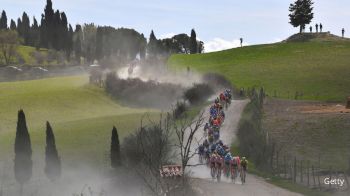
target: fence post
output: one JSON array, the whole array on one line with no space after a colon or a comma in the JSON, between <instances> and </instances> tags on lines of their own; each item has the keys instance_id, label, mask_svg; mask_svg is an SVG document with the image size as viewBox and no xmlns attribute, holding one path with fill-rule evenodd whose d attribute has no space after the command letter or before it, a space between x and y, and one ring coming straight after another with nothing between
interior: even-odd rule
<instances>
[{"instance_id":1,"label":"fence post","mask_svg":"<svg viewBox=\"0 0 350 196\"><path fill-rule=\"evenodd\" d=\"M329 181L333 180L332 179L332 166L330 166L329 171ZM329 183L329 188L331 188L331 183Z\"/></svg>"},{"instance_id":2,"label":"fence post","mask_svg":"<svg viewBox=\"0 0 350 196\"><path fill-rule=\"evenodd\" d=\"M308 188L310 184L310 180L309 167L309 161L307 161L307 184Z\"/></svg>"},{"instance_id":3,"label":"fence post","mask_svg":"<svg viewBox=\"0 0 350 196\"><path fill-rule=\"evenodd\" d=\"M314 182L313 185L314 187L316 185L315 176L314 170L314 166L312 164L312 168L313 182Z\"/></svg>"},{"instance_id":4,"label":"fence post","mask_svg":"<svg viewBox=\"0 0 350 196\"><path fill-rule=\"evenodd\" d=\"M297 169L297 162L296 164L297 161L295 156L294 159L294 172L293 177L294 183L296 183L296 179Z\"/></svg>"},{"instance_id":5,"label":"fence post","mask_svg":"<svg viewBox=\"0 0 350 196\"><path fill-rule=\"evenodd\" d=\"M303 182L303 167L302 163L303 165L303 160L301 160L300 163L300 180L302 184Z\"/></svg>"},{"instance_id":6,"label":"fence post","mask_svg":"<svg viewBox=\"0 0 350 196\"><path fill-rule=\"evenodd\" d=\"M275 142L272 142L271 156L270 159L270 166L272 174L274 175L273 160L275 148Z\"/></svg>"},{"instance_id":7,"label":"fence post","mask_svg":"<svg viewBox=\"0 0 350 196\"><path fill-rule=\"evenodd\" d=\"M321 159L319 154L318 165L319 169L318 170L318 176L317 174L318 178L319 189L321 189L320 176L321 167L320 162L321 162L320 159Z\"/></svg>"},{"instance_id":8,"label":"fence post","mask_svg":"<svg viewBox=\"0 0 350 196\"><path fill-rule=\"evenodd\" d=\"M284 156L284 171L285 179L287 179L287 167L286 160L286 156Z\"/></svg>"},{"instance_id":9,"label":"fence post","mask_svg":"<svg viewBox=\"0 0 350 196\"><path fill-rule=\"evenodd\" d=\"M280 177L279 164L279 151L277 151L276 154L276 170L279 177Z\"/></svg>"}]
</instances>

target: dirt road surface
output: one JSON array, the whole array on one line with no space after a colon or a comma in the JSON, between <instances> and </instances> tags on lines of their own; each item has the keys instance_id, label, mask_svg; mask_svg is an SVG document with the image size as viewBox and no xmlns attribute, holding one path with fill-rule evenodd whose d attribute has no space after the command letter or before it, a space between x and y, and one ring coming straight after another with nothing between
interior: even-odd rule
<instances>
[{"instance_id":1,"label":"dirt road surface","mask_svg":"<svg viewBox=\"0 0 350 196\"><path fill-rule=\"evenodd\" d=\"M243 196L245 195L250 196L254 195L265 196L291 196L300 195L270 184L264 179L247 173L246 182L243 186L238 177L235 183L223 176L222 175L221 182L212 179L210 173L210 169L205 165L199 165L201 166L192 167L189 171L194 181L197 186L197 190L200 194L205 196L238 195ZM233 100L229 108L225 111L226 119L220 130L220 137L223 142L229 146L235 139L237 131L238 125L242 112L244 108L248 102L248 100ZM195 136L196 140L203 141L203 133L202 129L197 132ZM197 156L190 160L190 164L194 165L199 163L199 157ZM207 107L204 114L205 122L207 122L209 115L209 107ZM197 143L193 145L193 149L198 148Z\"/></svg>"}]
</instances>

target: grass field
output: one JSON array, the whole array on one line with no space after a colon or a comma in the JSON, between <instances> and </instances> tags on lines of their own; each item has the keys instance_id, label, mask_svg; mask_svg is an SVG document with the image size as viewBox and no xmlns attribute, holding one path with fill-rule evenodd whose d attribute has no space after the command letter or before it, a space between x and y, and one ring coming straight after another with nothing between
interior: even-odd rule
<instances>
[{"instance_id":1,"label":"grass field","mask_svg":"<svg viewBox=\"0 0 350 196\"><path fill-rule=\"evenodd\" d=\"M79 160L83 159L92 164L101 164L107 160L106 156L110 143L110 135L113 124L117 127L119 132L121 141L127 135L138 127L141 118L147 111L152 119L158 119L159 116L158 111L146 109L133 109L119 105L107 96L102 89L88 85L88 78L85 74L84 76L62 77L38 80L0 83L0 159L6 159L13 154L13 145L16 128L17 114L18 109L22 108L25 112L27 119L27 123L31 136L34 156L43 156L45 145L45 122L48 120L52 124L56 139L57 146L63 160L64 164L74 164L75 160Z\"/></svg>"},{"instance_id":2,"label":"grass field","mask_svg":"<svg viewBox=\"0 0 350 196\"><path fill-rule=\"evenodd\" d=\"M284 98L293 98L296 91L304 93L303 99L316 100L344 101L346 96L350 96L350 41L346 40L322 39L317 39L313 41L294 43L281 43L251 46L210 53L190 55L172 55L168 61L168 65L172 68L177 69L186 69L188 65L192 70L197 70L201 72L217 72L223 74L227 77L238 87L264 86L268 94L272 96L276 90L278 96Z\"/></svg>"}]
</instances>

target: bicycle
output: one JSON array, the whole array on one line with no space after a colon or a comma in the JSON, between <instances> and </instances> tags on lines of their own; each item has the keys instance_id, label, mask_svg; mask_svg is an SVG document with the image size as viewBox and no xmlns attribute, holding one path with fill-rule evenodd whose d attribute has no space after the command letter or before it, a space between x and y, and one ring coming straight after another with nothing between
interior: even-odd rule
<instances>
[{"instance_id":1,"label":"bicycle","mask_svg":"<svg viewBox=\"0 0 350 196\"><path fill-rule=\"evenodd\" d=\"M231 169L231 179L235 184L236 179L238 175L238 170L237 166L232 166Z\"/></svg>"},{"instance_id":2,"label":"bicycle","mask_svg":"<svg viewBox=\"0 0 350 196\"><path fill-rule=\"evenodd\" d=\"M246 169L242 168L240 174L242 185L246 182Z\"/></svg>"}]
</instances>

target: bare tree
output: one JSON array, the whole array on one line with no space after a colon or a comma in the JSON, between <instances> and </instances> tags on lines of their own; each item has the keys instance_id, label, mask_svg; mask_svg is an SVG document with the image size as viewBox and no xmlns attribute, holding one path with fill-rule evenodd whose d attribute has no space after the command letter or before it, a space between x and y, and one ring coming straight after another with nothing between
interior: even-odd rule
<instances>
[{"instance_id":1,"label":"bare tree","mask_svg":"<svg viewBox=\"0 0 350 196\"><path fill-rule=\"evenodd\" d=\"M171 149L171 130L169 125L170 117L168 114L166 118L161 117L159 122L157 123L153 121L147 115L142 118L140 128L136 133L124 139L123 146L123 151L126 156L126 163L125 167L130 167L141 179L152 195L166 195L175 185L176 181L162 178L160 171L163 165L171 163L171 158L173 157ZM142 125L145 119L148 121L146 126Z\"/></svg>"},{"instance_id":2,"label":"bare tree","mask_svg":"<svg viewBox=\"0 0 350 196\"><path fill-rule=\"evenodd\" d=\"M196 166L194 165L189 165L189 163L190 159L194 157L197 153L196 149L193 149L193 146L194 142L199 142L195 140L197 139L195 135L199 129L199 128L203 126L204 120L204 113L202 110L199 115L193 119L186 118L180 119L172 124L172 126L175 132L177 140L175 145L179 151L180 156L181 160L183 174L185 174L185 171L186 167L191 166Z\"/></svg>"},{"instance_id":3,"label":"bare tree","mask_svg":"<svg viewBox=\"0 0 350 196\"><path fill-rule=\"evenodd\" d=\"M8 65L12 62L11 61L15 55L19 40L18 35L16 31L8 30L1 30L0 33L0 50L1 54L0 56L0 60L4 60L5 64Z\"/></svg>"}]
</instances>

